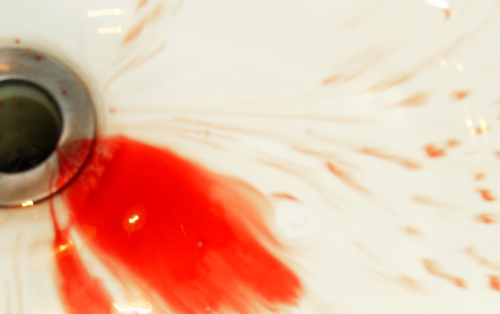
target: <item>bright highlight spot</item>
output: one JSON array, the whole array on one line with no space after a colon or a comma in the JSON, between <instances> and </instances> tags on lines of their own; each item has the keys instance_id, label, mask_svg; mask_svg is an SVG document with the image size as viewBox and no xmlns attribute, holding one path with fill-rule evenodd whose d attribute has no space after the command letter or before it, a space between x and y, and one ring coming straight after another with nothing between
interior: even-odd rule
<instances>
[{"instance_id":1,"label":"bright highlight spot","mask_svg":"<svg viewBox=\"0 0 500 314\"><path fill-rule=\"evenodd\" d=\"M70 240L68 240L68 242L64 244L59 245L59 246L56 251L56 253L60 253L72 246L73 246L73 242Z\"/></svg>"},{"instance_id":2,"label":"bright highlight spot","mask_svg":"<svg viewBox=\"0 0 500 314\"><path fill-rule=\"evenodd\" d=\"M133 223L137 221L139 218L139 216L135 215L133 215L135 216L129 219L129 223Z\"/></svg>"},{"instance_id":3,"label":"bright highlight spot","mask_svg":"<svg viewBox=\"0 0 500 314\"><path fill-rule=\"evenodd\" d=\"M106 34L121 33L121 31L122 31L120 26L115 27L99 28L98 29L98 34Z\"/></svg>"},{"instance_id":4,"label":"bright highlight spot","mask_svg":"<svg viewBox=\"0 0 500 314\"><path fill-rule=\"evenodd\" d=\"M449 5L447 1L445 0L427 0L428 3L437 7L444 9L448 9L449 7Z\"/></svg>"},{"instance_id":5,"label":"bright highlight spot","mask_svg":"<svg viewBox=\"0 0 500 314\"><path fill-rule=\"evenodd\" d=\"M113 305L120 313L135 312L141 314L146 314L151 312L153 307L152 306L149 302L132 302L134 303L129 303L123 304L113 303Z\"/></svg>"},{"instance_id":6,"label":"bright highlight spot","mask_svg":"<svg viewBox=\"0 0 500 314\"><path fill-rule=\"evenodd\" d=\"M88 17L92 18L95 17L103 16L116 15L120 15L124 14L124 11L121 9L116 8L114 9L96 10L86 12L88 13Z\"/></svg>"},{"instance_id":7,"label":"bright highlight spot","mask_svg":"<svg viewBox=\"0 0 500 314\"><path fill-rule=\"evenodd\" d=\"M32 205L34 204L33 201L30 200L22 203L22 207L34 206Z\"/></svg>"},{"instance_id":8,"label":"bright highlight spot","mask_svg":"<svg viewBox=\"0 0 500 314\"><path fill-rule=\"evenodd\" d=\"M486 123L484 119L480 119L480 131L483 135L484 134L488 132L488 128Z\"/></svg>"}]
</instances>

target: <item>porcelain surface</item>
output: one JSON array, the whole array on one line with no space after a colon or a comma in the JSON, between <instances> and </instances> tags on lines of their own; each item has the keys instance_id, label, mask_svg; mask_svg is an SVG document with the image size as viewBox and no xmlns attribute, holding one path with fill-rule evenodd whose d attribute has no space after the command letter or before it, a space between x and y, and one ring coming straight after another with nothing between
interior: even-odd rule
<instances>
[{"instance_id":1,"label":"porcelain surface","mask_svg":"<svg viewBox=\"0 0 500 314\"><path fill-rule=\"evenodd\" d=\"M204 169L219 180L237 180L227 186L244 186L240 196L259 195L252 214L239 204L234 212L244 228L282 265L298 279L297 288L281 287L290 294L273 299L260 288L245 287L223 292L224 300L214 299L201 287L217 281L216 287L231 286L233 275L222 271L230 262L211 264L206 282L194 277L175 279L180 288L193 289L172 299L118 254L108 240L95 242L83 223L86 213L76 210L79 197L62 192L51 199L25 208L0 210L0 314L22 314L85 313L78 300L101 300L90 291L69 295L63 292L76 276L58 261L66 249L79 258L80 267L94 280L90 286L105 294L109 307L90 309L86 313L196 313L390 314L497 313L500 306L500 126L500 45L496 44L500 33L500 2L491 0L346 0L232 1L108 0L104 1L20 0L1 3L0 38L3 47L31 47L51 53L72 66L88 84L98 111L99 138L103 140L120 136L166 150ZM128 211L123 227L133 238L134 225L144 212ZM134 244L144 259L155 260L158 252L139 241ZM122 186L133 183L121 172ZM98 153L105 158L111 144ZM243 242L248 241L235 230L235 236ZM94 202L107 198L105 191ZM258 270L249 267L250 278ZM146 208L148 218L154 209Z\"/></svg>"}]
</instances>

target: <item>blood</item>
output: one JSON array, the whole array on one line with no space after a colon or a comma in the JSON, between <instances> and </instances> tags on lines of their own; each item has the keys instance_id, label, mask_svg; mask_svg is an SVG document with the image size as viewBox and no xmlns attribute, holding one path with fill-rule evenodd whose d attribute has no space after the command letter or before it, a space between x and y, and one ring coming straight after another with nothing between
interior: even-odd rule
<instances>
[{"instance_id":1,"label":"blood","mask_svg":"<svg viewBox=\"0 0 500 314\"><path fill-rule=\"evenodd\" d=\"M446 155L446 151L444 149L436 147L434 144L430 144L426 146L425 145L425 150L428 156L432 158L436 158L445 156Z\"/></svg>"},{"instance_id":2,"label":"blood","mask_svg":"<svg viewBox=\"0 0 500 314\"><path fill-rule=\"evenodd\" d=\"M481 214L477 216L476 215L476 219L481 222L486 224L490 224L495 223L497 222L496 215L494 214Z\"/></svg>"},{"instance_id":3,"label":"blood","mask_svg":"<svg viewBox=\"0 0 500 314\"><path fill-rule=\"evenodd\" d=\"M477 190L480 194L484 201L495 201L496 199L492 194L490 190L486 189L477 189Z\"/></svg>"},{"instance_id":4,"label":"blood","mask_svg":"<svg viewBox=\"0 0 500 314\"><path fill-rule=\"evenodd\" d=\"M425 259L424 261L423 259L424 266L428 272L434 275L450 281L454 283L457 287L464 288L466 288L466 284L464 280L458 277L453 276L445 273L440 270L437 265L434 261Z\"/></svg>"},{"instance_id":5,"label":"blood","mask_svg":"<svg viewBox=\"0 0 500 314\"><path fill-rule=\"evenodd\" d=\"M111 299L98 278L93 278L86 270L68 234L68 230L62 230L57 222L52 200L50 200L51 211L53 219L55 231L54 250L58 272L58 279L60 287L60 295L67 313L86 313L105 314L112 313L111 303Z\"/></svg>"},{"instance_id":6,"label":"blood","mask_svg":"<svg viewBox=\"0 0 500 314\"><path fill-rule=\"evenodd\" d=\"M495 290L500 291L500 277L494 275L490 275L492 276L489 276L490 280L490 284L491 288Z\"/></svg>"},{"instance_id":7,"label":"blood","mask_svg":"<svg viewBox=\"0 0 500 314\"><path fill-rule=\"evenodd\" d=\"M461 91L456 91L452 93L452 97L457 101L459 101L465 99L469 94L469 92L468 91L464 91L460 90Z\"/></svg>"},{"instance_id":8,"label":"blood","mask_svg":"<svg viewBox=\"0 0 500 314\"><path fill-rule=\"evenodd\" d=\"M296 305L302 292L301 284L297 276L270 251L278 249L277 241L268 233L262 231L263 224L258 215L259 205L266 203L265 198L252 188L237 180L212 173L166 150L135 141L122 136L99 140L85 168L64 192L63 196L71 211L72 220L84 239L110 271L114 272L117 264L137 278L140 278L164 300L175 313L206 313L206 307L215 312L222 310L239 313L251 313L256 307L263 307L275 312L284 306ZM81 281L85 272L85 268L76 266L78 260L75 256L74 263L67 265L59 262L58 266L66 281ZM57 245L65 244L63 234L58 234L56 241ZM61 177L66 177L65 168L61 168Z\"/></svg>"}]
</instances>

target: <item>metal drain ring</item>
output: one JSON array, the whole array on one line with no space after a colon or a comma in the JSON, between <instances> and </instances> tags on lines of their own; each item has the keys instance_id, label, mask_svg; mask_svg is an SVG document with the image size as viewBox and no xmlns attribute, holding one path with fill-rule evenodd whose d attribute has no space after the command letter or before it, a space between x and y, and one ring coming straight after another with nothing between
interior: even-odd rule
<instances>
[{"instance_id":1,"label":"metal drain ring","mask_svg":"<svg viewBox=\"0 0 500 314\"><path fill-rule=\"evenodd\" d=\"M29 49L18 49L10 48L0 50L0 83L6 81L21 81L38 86L50 95L58 108L62 122L61 134L56 148L45 161L26 171L14 173L0 173L0 206L28 206L51 195L68 183L83 165L89 155L96 130L95 113L90 94L83 82L71 69L57 59L44 53Z\"/></svg>"}]
</instances>

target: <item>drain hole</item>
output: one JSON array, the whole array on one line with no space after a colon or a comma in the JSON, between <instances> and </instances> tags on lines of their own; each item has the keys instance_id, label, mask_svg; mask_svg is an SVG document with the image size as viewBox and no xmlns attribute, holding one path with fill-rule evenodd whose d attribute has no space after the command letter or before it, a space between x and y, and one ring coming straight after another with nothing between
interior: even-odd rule
<instances>
[{"instance_id":1,"label":"drain hole","mask_svg":"<svg viewBox=\"0 0 500 314\"><path fill-rule=\"evenodd\" d=\"M33 168L45 161L55 149L59 140L62 130L62 119L57 105L48 92L34 84L25 81L15 80L0 81L0 172L7 173L13 173L25 171Z\"/></svg>"}]
</instances>

